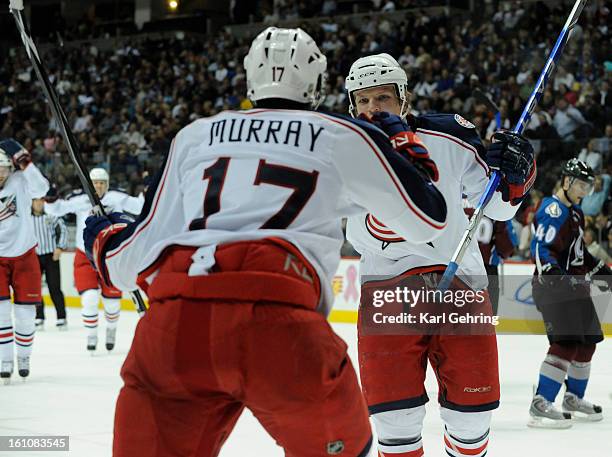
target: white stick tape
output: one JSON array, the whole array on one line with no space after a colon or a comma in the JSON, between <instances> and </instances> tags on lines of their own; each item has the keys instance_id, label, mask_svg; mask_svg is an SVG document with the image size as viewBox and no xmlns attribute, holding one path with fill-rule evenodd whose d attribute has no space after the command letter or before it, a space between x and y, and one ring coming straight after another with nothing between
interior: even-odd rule
<instances>
[{"instance_id":1,"label":"white stick tape","mask_svg":"<svg viewBox=\"0 0 612 457\"><path fill-rule=\"evenodd\" d=\"M23 10L24 8L23 4L23 0L9 0L9 8L12 9L19 10Z\"/></svg>"}]
</instances>

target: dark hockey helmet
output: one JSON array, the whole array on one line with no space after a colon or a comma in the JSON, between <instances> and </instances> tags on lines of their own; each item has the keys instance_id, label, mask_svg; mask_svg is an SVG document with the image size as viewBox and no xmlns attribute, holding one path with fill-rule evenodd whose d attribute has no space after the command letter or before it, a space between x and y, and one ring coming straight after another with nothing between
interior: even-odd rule
<instances>
[{"instance_id":1,"label":"dark hockey helmet","mask_svg":"<svg viewBox=\"0 0 612 457\"><path fill-rule=\"evenodd\" d=\"M593 183L595 178L595 175L591 167L584 162L576 158L573 158L565 163L562 169L562 176L569 176L573 178L581 180L586 182Z\"/></svg>"}]
</instances>

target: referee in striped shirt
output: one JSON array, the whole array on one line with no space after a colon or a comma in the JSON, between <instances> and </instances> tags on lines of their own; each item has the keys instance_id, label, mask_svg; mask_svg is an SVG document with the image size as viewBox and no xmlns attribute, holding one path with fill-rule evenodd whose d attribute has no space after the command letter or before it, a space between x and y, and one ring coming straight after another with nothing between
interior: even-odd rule
<instances>
[{"instance_id":1,"label":"referee in striped shirt","mask_svg":"<svg viewBox=\"0 0 612 457\"><path fill-rule=\"evenodd\" d=\"M64 295L61 290L60 267L59 258L62 251L66 248L67 236L67 230L63 219L49 215L44 212L44 205L45 199L32 199L32 211L35 233L38 243L36 250L40 263L41 271L45 276L51 298L56 310L57 316L56 326L61 330L66 329L66 315ZM45 318L44 311L44 304L37 305L36 320L36 325L39 329L43 327Z\"/></svg>"}]
</instances>

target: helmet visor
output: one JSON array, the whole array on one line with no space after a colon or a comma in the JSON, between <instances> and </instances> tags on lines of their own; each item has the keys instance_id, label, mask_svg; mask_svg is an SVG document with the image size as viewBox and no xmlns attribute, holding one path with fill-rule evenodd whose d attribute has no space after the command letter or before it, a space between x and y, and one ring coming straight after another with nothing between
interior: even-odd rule
<instances>
[{"instance_id":1,"label":"helmet visor","mask_svg":"<svg viewBox=\"0 0 612 457\"><path fill-rule=\"evenodd\" d=\"M580 179L574 179L572 185L580 195L586 196L592 194L594 190L594 185L593 181L589 181Z\"/></svg>"}]
</instances>

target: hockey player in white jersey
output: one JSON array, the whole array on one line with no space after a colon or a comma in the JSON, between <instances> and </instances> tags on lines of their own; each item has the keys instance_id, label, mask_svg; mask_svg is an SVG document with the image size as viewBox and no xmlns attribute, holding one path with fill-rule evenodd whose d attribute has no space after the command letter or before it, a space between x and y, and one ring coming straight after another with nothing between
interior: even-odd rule
<instances>
[{"instance_id":1,"label":"hockey player in white jersey","mask_svg":"<svg viewBox=\"0 0 612 457\"><path fill-rule=\"evenodd\" d=\"M35 249L37 244L31 213L31 199L43 197L50 187L47 180L32 162L30 154L23 146L13 139L0 140L0 376L8 384L14 369L14 345L16 345L17 367L19 375L25 379L30 373L30 356L34 339L36 306L42 302L41 291L41 272ZM11 288L14 296L14 307L11 306Z\"/></svg>"},{"instance_id":2,"label":"hockey player in white jersey","mask_svg":"<svg viewBox=\"0 0 612 457\"><path fill-rule=\"evenodd\" d=\"M226 111L210 118L197 120L177 133L161 170L147 192L144 209L135 223L121 225L119 216L88 218L84 242L103 278L126 291L141 285L150 299L150 309L138 324L133 344L122 370L124 384L117 402L114 435L114 457L151 455L216 456L244 407L248 407L289 456L368 455L372 440L367 410L344 343L325 321L333 301L331 282L339 262L342 242L341 216L380 207L380 216L400 235L423 242L437 239L447 223L444 198L410 160L394 152L385 134L368 123L313 111L320 101L327 61L310 36L300 29L267 29L254 40L244 61L249 95L258 108L247 111Z\"/></svg>"},{"instance_id":3,"label":"hockey player in white jersey","mask_svg":"<svg viewBox=\"0 0 612 457\"><path fill-rule=\"evenodd\" d=\"M81 299L83 324L88 329L87 340L87 350L92 353L96 350L98 339L98 307L101 296L106 324L106 334L105 345L109 352L115 347L116 331L120 314L120 301L122 294L117 288L110 287L100 280L96 272L85 255L82 235L86 219L92 211L92 206L87 195L81 190L71 194L65 199L59 199L52 203L45 203L45 210L48 214L59 217L68 214L76 214L76 251L74 259L74 282ZM126 212L136 215L140 213L144 202L144 196L134 197L120 190L109 189L109 174L104 168L93 168L90 172L90 178L99 197L107 212Z\"/></svg>"},{"instance_id":4,"label":"hockey player in white jersey","mask_svg":"<svg viewBox=\"0 0 612 457\"><path fill-rule=\"evenodd\" d=\"M358 59L352 66L346 81L351 115L369 118L388 133L397 151L402 155L415 156L428 152L438 168L424 162L424 167L446 199L448 227L444 236L431 243L423 243L396 233L376 211L349 217L346 236L361 255L361 272L362 291L381 286L375 279L411 280L436 285L469 222L463 208L462 193L475 205L484 191L491 168L499 168L505 176L485 211L486 215L495 220L511 219L536 177L533 149L523 137L507 133L497 134L495 143L487 150L480 141L473 124L458 115L440 114L413 116L409 114L410 101L406 73L389 54L378 54ZM424 455L421 433L427 398L424 382L428 357L438 378L441 416L445 424L445 448L450 457L482 456L486 453L491 413L499 404L499 389L496 340L494 333L475 335L423 335L373 334L365 331L366 319L362 302L358 327L361 384L377 432L379 456L414 457ZM459 267L457 288L481 290L486 287L486 272L478 245L475 241L469 247ZM404 125L388 112L405 118ZM478 358L472 356L477 347Z\"/></svg>"}]
</instances>

